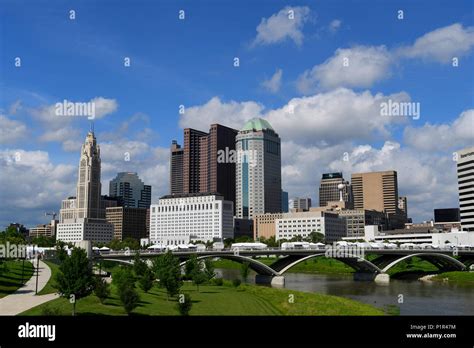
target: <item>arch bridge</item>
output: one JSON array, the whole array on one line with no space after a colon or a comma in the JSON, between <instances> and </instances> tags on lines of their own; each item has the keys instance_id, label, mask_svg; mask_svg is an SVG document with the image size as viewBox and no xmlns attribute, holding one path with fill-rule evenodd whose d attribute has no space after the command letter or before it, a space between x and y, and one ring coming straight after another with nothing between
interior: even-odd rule
<instances>
[{"instance_id":1,"label":"arch bridge","mask_svg":"<svg viewBox=\"0 0 474 348\"><path fill-rule=\"evenodd\" d=\"M426 261L432 264L442 271L466 270L468 266L474 263L474 250L459 250L457 256L453 251L445 250L436 250L416 249L412 250L390 249L375 249L365 250L365 254L375 254L375 258L368 260L363 255L353 252L358 250L339 248L340 253L332 255L325 249L293 250L270 249L260 250L243 250L233 251L229 250L217 251L183 251L173 252L180 260L182 266L191 255L197 255L199 259L219 258L231 260L240 263L248 262L250 268L257 273L256 282L261 283L284 284L284 273L301 262L318 257L330 257L342 262L355 270L354 279L368 279L387 283L389 279L387 272L401 262L416 257ZM124 262L130 264L134 254L112 253L104 255L94 255L96 259ZM277 256L276 260L269 266L258 259L259 256ZM164 253L146 252L139 255L143 258L151 258Z\"/></svg>"}]
</instances>

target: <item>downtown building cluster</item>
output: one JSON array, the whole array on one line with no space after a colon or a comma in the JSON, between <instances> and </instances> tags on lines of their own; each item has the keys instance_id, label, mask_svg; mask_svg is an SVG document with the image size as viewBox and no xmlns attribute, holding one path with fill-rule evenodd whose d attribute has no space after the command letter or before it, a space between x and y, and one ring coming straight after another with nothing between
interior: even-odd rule
<instances>
[{"instance_id":1,"label":"downtown building cluster","mask_svg":"<svg viewBox=\"0 0 474 348\"><path fill-rule=\"evenodd\" d=\"M340 173L323 173L318 186L319 206L313 206L310 197L295 197L288 203L288 194L282 190L280 137L268 122L262 119L251 119L239 130L216 124L211 125L208 133L188 128L184 130L184 145L180 146L176 140L172 142L170 152L170 192L151 205L151 186L143 184L136 173L121 172L109 184L109 196L101 195L101 167L100 148L92 130L88 133L80 152L76 195L62 200L58 221L54 218L50 225L40 225L31 231L34 236L50 234L65 242L89 241L106 243L114 239L122 240L131 238L153 244L175 245L198 241L206 242L248 236L256 240L273 237L277 240L289 240L296 237L306 238L313 232L324 234L327 242L350 238L355 239L364 237L367 226L376 226L379 232L399 231L410 234L416 233L428 226L410 223L407 198L399 195L397 172L392 170L351 174L350 182ZM460 209L435 209L438 225L431 223L431 227L456 228L463 231L474 232L474 147L458 151L459 158L457 164Z\"/></svg>"}]
</instances>

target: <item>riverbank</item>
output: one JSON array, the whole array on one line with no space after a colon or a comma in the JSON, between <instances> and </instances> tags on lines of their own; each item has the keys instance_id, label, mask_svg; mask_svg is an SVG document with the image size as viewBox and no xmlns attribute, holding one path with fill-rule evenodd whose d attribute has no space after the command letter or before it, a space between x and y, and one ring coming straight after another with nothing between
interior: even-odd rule
<instances>
[{"instance_id":1,"label":"riverbank","mask_svg":"<svg viewBox=\"0 0 474 348\"><path fill-rule=\"evenodd\" d=\"M474 286L474 272L459 271L455 271L453 272L446 272L435 275L429 279L432 281L445 282L452 284L466 285L469 286Z\"/></svg>"},{"instance_id":2,"label":"riverbank","mask_svg":"<svg viewBox=\"0 0 474 348\"><path fill-rule=\"evenodd\" d=\"M354 315L360 316L369 315L385 315L382 310L373 306L341 297L283 289L277 289L245 284L235 288L229 281L225 281L223 286L211 285L200 286L200 291L191 283L185 282L181 292L190 294L193 304L190 315L244 316L267 315ZM155 285L147 294L137 288L140 298L140 305L134 310L133 315L179 315L176 306L176 300L168 300L164 290ZM78 315L126 315L118 297L116 289L112 286L111 296L102 304L94 294L77 301L76 311ZM31 309L20 315L71 315L71 305L67 299L61 298Z\"/></svg>"}]
</instances>

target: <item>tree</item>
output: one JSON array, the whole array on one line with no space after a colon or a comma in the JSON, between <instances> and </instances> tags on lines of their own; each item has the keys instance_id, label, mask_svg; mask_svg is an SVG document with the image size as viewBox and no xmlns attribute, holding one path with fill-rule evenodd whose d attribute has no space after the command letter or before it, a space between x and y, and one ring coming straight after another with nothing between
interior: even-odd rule
<instances>
[{"instance_id":1,"label":"tree","mask_svg":"<svg viewBox=\"0 0 474 348\"><path fill-rule=\"evenodd\" d=\"M249 262L245 262L241 264L241 268L240 271L243 283L244 282L246 282L249 274L250 269L250 265Z\"/></svg>"},{"instance_id":2,"label":"tree","mask_svg":"<svg viewBox=\"0 0 474 348\"><path fill-rule=\"evenodd\" d=\"M139 284L141 289L146 293L153 287L153 280L154 282L153 274L149 268L146 268L145 272L144 273L139 280Z\"/></svg>"},{"instance_id":3,"label":"tree","mask_svg":"<svg viewBox=\"0 0 474 348\"><path fill-rule=\"evenodd\" d=\"M202 266L202 262L200 261L198 261L197 265L192 272L192 274L191 274L193 282L197 287L198 293L199 291L199 285L202 284L208 280L207 274L203 271Z\"/></svg>"},{"instance_id":4,"label":"tree","mask_svg":"<svg viewBox=\"0 0 474 348\"><path fill-rule=\"evenodd\" d=\"M194 270L198 267L199 263L196 253L190 256L190 258L186 261L185 266L185 275L186 279L192 279L193 274Z\"/></svg>"},{"instance_id":5,"label":"tree","mask_svg":"<svg viewBox=\"0 0 474 348\"><path fill-rule=\"evenodd\" d=\"M123 246L121 241L117 239L113 239L108 245L109 248L113 250L120 250L124 247Z\"/></svg>"},{"instance_id":6,"label":"tree","mask_svg":"<svg viewBox=\"0 0 474 348\"><path fill-rule=\"evenodd\" d=\"M95 281L94 290L94 294L98 297L100 302L103 303L110 295L110 287L108 283L102 278L100 277L96 277Z\"/></svg>"},{"instance_id":7,"label":"tree","mask_svg":"<svg viewBox=\"0 0 474 348\"><path fill-rule=\"evenodd\" d=\"M140 256L139 252L136 252L134 258L133 269L136 276L139 277L143 275L145 275L144 274L148 268L147 264L140 258Z\"/></svg>"},{"instance_id":8,"label":"tree","mask_svg":"<svg viewBox=\"0 0 474 348\"><path fill-rule=\"evenodd\" d=\"M208 280L210 280L216 276L214 265L213 261L210 259L205 259L204 262L205 272Z\"/></svg>"},{"instance_id":9,"label":"tree","mask_svg":"<svg viewBox=\"0 0 474 348\"><path fill-rule=\"evenodd\" d=\"M119 292L127 285L132 285L130 286L134 287L135 280L129 267L121 267L117 269L116 269L112 275L112 284L116 287Z\"/></svg>"},{"instance_id":10,"label":"tree","mask_svg":"<svg viewBox=\"0 0 474 348\"><path fill-rule=\"evenodd\" d=\"M313 231L308 235L309 242L316 243L324 243L325 239L325 235L321 233L314 231Z\"/></svg>"},{"instance_id":11,"label":"tree","mask_svg":"<svg viewBox=\"0 0 474 348\"><path fill-rule=\"evenodd\" d=\"M241 236L235 239L235 243L239 243L254 242L253 238L248 236Z\"/></svg>"},{"instance_id":12,"label":"tree","mask_svg":"<svg viewBox=\"0 0 474 348\"><path fill-rule=\"evenodd\" d=\"M129 237L122 241L122 248L128 248L131 250L139 250L140 248L139 240L138 242L136 239Z\"/></svg>"},{"instance_id":13,"label":"tree","mask_svg":"<svg viewBox=\"0 0 474 348\"><path fill-rule=\"evenodd\" d=\"M159 281L160 287L164 287L167 291L168 297L172 297L179 293L179 289L180 289L182 285L181 274L181 269L179 263L179 259L173 255L169 250L168 252L163 255L159 256L153 260L153 270L156 277Z\"/></svg>"},{"instance_id":14,"label":"tree","mask_svg":"<svg viewBox=\"0 0 474 348\"><path fill-rule=\"evenodd\" d=\"M72 314L75 315L76 303L79 299L88 296L92 291L94 287L94 278L91 265L87 257L86 251L80 248L75 248L72 252L71 256L66 258L60 265L58 274L56 276L56 286L58 291L62 297L69 299L73 306Z\"/></svg>"},{"instance_id":15,"label":"tree","mask_svg":"<svg viewBox=\"0 0 474 348\"><path fill-rule=\"evenodd\" d=\"M61 263L67 258L68 254L66 250L65 249L66 245L67 244L61 241L57 241L56 246L56 256L57 258L60 262Z\"/></svg>"},{"instance_id":16,"label":"tree","mask_svg":"<svg viewBox=\"0 0 474 348\"><path fill-rule=\"evenodd\" d=\"M178 297L180 297L178 301L177 308L179 312L182 316L188 316L190 311L192 307L192 303L191 296L188 294L182 294Z\"/></svg>"},{"instance_id":17,"label":"tree","mask_svg":"<svg viewBox=\"0 0 474 348\"><path fill-rule=\"evenodd\" d=\"M131 312L137 307L140 300L140 298L134 287L130 286L130 284L126 284L122 289L120 293L120 299L127 314L130 315Z\"/></svg>"}]
</instances>

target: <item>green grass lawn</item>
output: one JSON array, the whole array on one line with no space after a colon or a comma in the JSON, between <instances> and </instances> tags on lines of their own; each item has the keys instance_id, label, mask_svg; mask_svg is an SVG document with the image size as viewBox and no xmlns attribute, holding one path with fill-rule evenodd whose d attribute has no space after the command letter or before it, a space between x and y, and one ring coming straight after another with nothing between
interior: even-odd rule
<instances>
[{"instance_id":1,"label":"green grass lawn","mask_svg":"<svg viewBox=\"0 0 474 348\"><path fill-rule=\"evenodd\" d=\"M0 298L5 296L16 291L22 284L21 282L22 278L22 267L23 261L5 261L0 267L6 266L5 270L0 272ZM32 263L28 261L24 261L24 273L23 278L24 282L30 279L34 272L34 269Z\"/></svg>"},{"instance_id":2,"label":"green grass lawn","mask_svg":"<svg viewBox=\"0 0 474 348\"><path fill-rule=\"evenodd\" d=\"M186 282L181 292L190 294L193 304L190 315L216 315L220 316L231 315L385 315L383 311L372 306L348 299L339 297L281 289L276 289L251 285L242 285L237 288L230 286L228 281L225 286L206 285L200 286L199 293L195 286ZM140 295L140 305L134 310L133 315L178 315L176 298L168 300L165 291L156 286L147 294L137 288ZM111 297L102 304L94 294L79 300L76 308L78 315L126 315L113 286ZM66 299L60 298L26 311L21 315L44 315L46 311L54 312L60 315L71 315L71 305ZM294 302L290 303L293 297Z\"/></svg>"},{"instance_id":3,"label":"green grass lawn","mask_svg":"<svg viewBox=\"0 0 474 348\"><path fill-rule=\"evenodd\" d=\"M47 261L42 261L44 262L50 267L51 271L51 277L45 286L38 294L39 295L43 295L52 293L56 293L56 289L54 287L55 279L56 275L59 271L59 264L55 261L49 260Z\"/></svg>"},{"instance_id":4,"label":"green grass lawn","mask_svg":"<svg viewBox=\"0 0 474 348\"><path fill-rule=\"evenodd\" d=\"M455 271L451 272L447 272L441 273L431 278L431 280L436 281L445 281L446 278L449 283L453 283L465 285L474 285L474 272L458 271Z\"/></svg>"}]
</instances>

